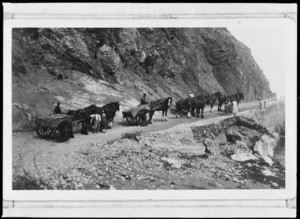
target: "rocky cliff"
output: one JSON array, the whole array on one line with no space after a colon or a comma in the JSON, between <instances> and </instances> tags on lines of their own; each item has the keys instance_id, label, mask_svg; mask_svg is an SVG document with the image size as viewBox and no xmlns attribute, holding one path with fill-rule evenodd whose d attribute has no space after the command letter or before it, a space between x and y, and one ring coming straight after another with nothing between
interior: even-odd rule
<instances>
[{"instance_id":1,"label":"rocky cliff","mask_svg":"<svg viewBox=\"0 0 300 219\"><path fill-rule=\"evenodd\" d=\"M263 73L251 55L250 49L236 39L224 28L113 28L103 28L99 29L91 28L51 28L18 28L13 29L12 62L13 130L22 130L34 127L33 117L52 113L55 102L60 101L63 110L85 107L92 103L102 105L111 101L120 101L123 107L137 105L142 93L147 93L151 101L162 97L173 96L176 100L187 97L187 92L191 90L197 95L220 91L225 94L230 94L240 91L244 91L246 102L258 98L266 98L272 95L268 82Z\"/></svg>"}]
</instances>

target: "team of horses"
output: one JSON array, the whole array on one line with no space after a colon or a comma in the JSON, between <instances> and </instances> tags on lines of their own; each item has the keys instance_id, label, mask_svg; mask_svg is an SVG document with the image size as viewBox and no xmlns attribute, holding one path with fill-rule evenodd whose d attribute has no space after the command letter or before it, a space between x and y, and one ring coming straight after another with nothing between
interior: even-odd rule
<instances>
[{"instance_id":1,"label":"team of horses","mask_svg":"<svg viewBox=\"0 0 300 219\"><path fill-rule=\"evenodd\" d=\"M241 100L244 100L244 95L241 91L234 94L228 96L224 95L220 92L217 92L209 95L200 95L179 100L175 103L176 118L178 118L178 115L183 116L183 113L187 114L188 117L194 116L204 118L203 114L205 106L208 105L210 106L210 111L213 112L214 105L218 100L218 111L220 111L223 104L227 101L237 101L238 105ZM105 115L105 118L100 117L105 120L106 128L109 123L113 124L112 123L117 111L120 111L120 106L119 102L112 102L101 107L97 107L96 105L91 105L85 108L76 110L70 110L65 114L72 116L73 121L77 121L82 124L81 133L87 135L88 133L88 126L92 121L90 116L94 114ZM149 103L150 109L149 115L150 119L150 123L153 123L153 116L156 111L162 111L162 120L167 122L168 118L168 111L171 106L173 101L173 97L167 97L153 101ZM73 138L73 130L70 126L70 137Z\"/></svg>"},{"instance_id":2,"label":"team of horses","mask_svg":"<svg viewBox=\"0 0 300 219\"><path fill-rule=\"evenodd\" d=\"M87 129L88 125L92 123L94 121L89 117L94 114L105 115L105 118L101 118L102 120L105 119L105 126L107 127L109 123L112 123L116 114L116 112L120 110L120 107L119 102L112 102L108 104L107 104L102 107L98 107L95 105L91 105L88 107L82 109L74 110L70 110L65 114L72 116L73 121L77 121L82 124L81 134L83 134L87 135L88 133ZM73 138L73 132L72 127L70 131L69 129L70 135L70 137Z\"/></svg>"},{"instance_id":3,"label":"team of horses","mask_svg":"<svg viewBox=\"0 0 300 219\"><path fill-rule=\"evenodd\" d=\"M176 117L178 117L178 113L181 117L184 112L186 113L188 117L194 116L204 118L203 113L206 105L210 105L210 112L213 112L213 108L214 104L218 101L218 111L221 111L222 104L223 105L227 100L228 102L237 101L238 105L240 101L244 100L244 96L243 92L238 92L229 96L225 95L224 95L219 91L209 95L200 95L193 97L182 99L176 102Z\"/></svg>"}]
</instances>

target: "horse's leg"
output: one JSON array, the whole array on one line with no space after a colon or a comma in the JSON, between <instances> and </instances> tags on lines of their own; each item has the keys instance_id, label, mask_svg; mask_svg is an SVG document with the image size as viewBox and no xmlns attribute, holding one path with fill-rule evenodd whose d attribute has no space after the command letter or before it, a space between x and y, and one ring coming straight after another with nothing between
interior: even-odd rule
<instances>
[{"instance_id":1,"label":"horse's leg","mask_svg":"<svg viewBox=\"0 0 300 219\"><path fill-rule=\"evenodd\" d=\"M168 111L168 109L166 109L165 113L164 111L165 115L165 121L168 121L168 115L167 117Z\"/></svg>"},{"instance_id":2,"label":"horse's leg","mask_svg":"<svg viewBox=\"0 0 300 219\"><path fill-rule=\"evenodd\" d=\"M213 113L213 107L214 103L212 103L211 106L210 112Z\"/></svg>"},{"instance_id":3,"label":"horse's leg","mask_svg":"<svg viewBox=\"0 0 300 219\"><path fill-rule=\"evenodd\" d=\"M72 123L69 127L68 131L69 133L70 138L74 138L73 131L73 125Z\"/></svg>"},{"instance_id":4,"label":"horse's leg","mask_svg":"<svg viewBox=\"0 0 300 219\"><path fill-rule=\"evenodd\" d=\"M188 109L187 117L190 118L191 118L191 112L190 114L191 109Z\"/></svg>"},{"instance_id":5,"label":"horse's leg","mask_svg":"<svg viewBox=\"0 0 300 219\"><path fill-rule=\"evenodd\" d=\"M194 105L191 109L191 116L195 116L195 108Z\"/></svg>"},{"instance_id":6,"label":"horse's leg","mask_svg":"<svg viewBox=\"0 0 300 219\"><path fill-rule=\"evenodd\" d=\"M81 125L82 123L82 127L81 134L86 134L86 126L84 121L82 121Z\"/></svg>"},{"instance_id":7,"label":"horse's leg","mask_svg":"<svg viewBox=\"0 0 300 219\"><path fill-rule=\"evenodd\" d=\"M81 130L81 134L84 134L83 129L84 131L84 127L83 122L81 122L81 126L82 126Z\"/></svg>"},{"instance_id":8,"label":"horse's leg","mask_svg":"<svg viewBox=\"0 0 300 219\"><path fill-rule=\"evenodd\" d=\"M196 117L200 118L199 117L200 113L200 108L197 107L196 110Z\"/></svg>"},{"instance_id":9,"label":"horse's leg","mask_svg":"<svg viewBox=\"0 0 300 219\"><path fill-rule=\"evenodd\" d=\"M87 135L88 135L87 126L87 122L85 120L84 125L84 134Z\"/></svg>"},{"instance_id":10,"label":"horse's leg","mask_svg":"<svg viewBox=\"0 0 300 219\"><path fill-rule=\"evenodd\" d=\"M153 116L155 111L150 111L149 115L150 119L150 124L153 124Z\"/></svg>"},{"instance_id":11,"label":"horse's leg","mask_svg":"<svg viewBox=\"0 0 300 219\"><path fill-rule=\"evenodd\" d=\"M203 113L204 109L204 105L201 109L201 118L204 118Z\"/></svg>"},{"instance_id":12,"label":"horse's leg","mask_svg":"<svg viewBox=\"0 0 300 219\"><path fill-rule=\"evenodd\" d=\"M162 109L162 116L161 121L164 121L164 111Z\"/></svg>"}]
</instances>

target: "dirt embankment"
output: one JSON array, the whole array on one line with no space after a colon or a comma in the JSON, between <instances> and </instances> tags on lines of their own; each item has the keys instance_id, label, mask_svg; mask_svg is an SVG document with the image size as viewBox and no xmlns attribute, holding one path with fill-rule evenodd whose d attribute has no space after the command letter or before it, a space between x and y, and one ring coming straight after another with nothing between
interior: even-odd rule
<instances>
[{"instance_id":1,"label":"dirt embankment","mask_svg":"<svg viewBox=\"0 0 300 219\"><path fill-rule=\"evenodd\" d=\"M79 146L78 150L74 151L67 156L62 158L64 162L58 165L44 152L36 157L34 165L38 173L34 176L14 171L13 189L122 189L235 189L239 188L250 189L285 188L285 167L274 158L272 152L280 140L274 131L270 131L256 119L267 118L256 113L245 116L231 117L208 125L184 124L162 131L143 133L138 132L126 134L121 139L104 143L91 143L84 146Z\"/></svg>"}]
</instances>

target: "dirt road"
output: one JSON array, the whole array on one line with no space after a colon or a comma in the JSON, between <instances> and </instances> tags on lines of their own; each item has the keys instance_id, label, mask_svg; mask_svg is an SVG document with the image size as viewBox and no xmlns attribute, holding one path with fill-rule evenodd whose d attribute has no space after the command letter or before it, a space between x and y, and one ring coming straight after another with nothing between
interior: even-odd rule
<instances>
[{"instance_id":1,"label":"dirt road","mask_svg":"<svg viewBox=\"0 0 300 219\"><path fill-rule=\"evenodd\" d=\"M197 122L197 125L211 123L228 117L222 112L215 111L214 113L210 113L208 107L204 114L205 119L197 118L189 118L185 117L179 118L175 118L175 115L170 115L167 123L160 120L160 112L155 113L154 123L145 127L131 126L119 116L116 117L113 129L106 130L106 133L93 134L89 131L89 135L80 135L80 126L74 128L74 132L75 138L63 143L58 143L54 141L42 139L34 132L25 132L13 133L13 175L22 175L31 176L40 179L41 175L45 176L45 173L40 171L45 171L50 168L54 171L75 165L80 165L78 160L74 159L77 155L78 151L83 149L87 145L91 143L106 143L104 142L120 139L125 133L133 133L137 132L141 133L165 130L171 128L180 124L185 125L192 125ZM240 111L249 111L249 104L245 103L240 105Z\"/></svg>"}]
</instances>

